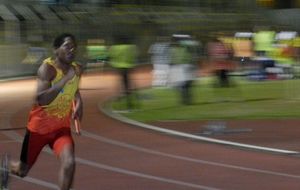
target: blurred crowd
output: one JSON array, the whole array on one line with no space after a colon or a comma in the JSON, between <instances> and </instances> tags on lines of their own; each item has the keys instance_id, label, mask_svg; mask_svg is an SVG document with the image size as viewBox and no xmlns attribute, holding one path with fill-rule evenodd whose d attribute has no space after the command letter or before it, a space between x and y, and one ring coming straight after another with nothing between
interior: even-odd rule
<instances>
[{"instance_id":1,"label":"blurred crowd","mask_svg":"<svg viewBox=\"0 0 300 190\"><path fill-rule=\"evenodd\" d=\"M283 31L277 32L267 27L255 28L255 32L238 32L230 35L222 33L213 33L205 45L201 42L188 35L174 35L167 43L166 38L163 42L159 40L152 45L149 52L152 56L151 61L153 65L153 86L163 86L172 84L182 78L182 72L175 65L181 65L189 64L191 69L185 69L195 71L195 65L202 69L209 68L210 74L215 74L218 80L216 85L222 87L227 87L231 85L229 78L230 75L238 75L243 76L253 80L276 79L289 79L298 77L297 69L299 64L299 56L300 38L296 32L292 31ZM174 48L179 47L186 48L189 55L184 59L184 54L179 52L174 53ZM176 75L172 74L172 68L176 68ZM193 78L193 73L188 76ZM192 80L190 78L186 80Z\"/></svg>"},{"instance_id":2,"label":"blurred crowd","mask_svg":"<svg viewBox=\"0 0 300 190\"><path fill-rule=\"evenodd\" d=\"M297 32L289 31L283 31L277 32L266 27L255 28L255 32L237 32L234 34L229 34L218 32L213 32L205 43L193 36L186 34L174 34L170 36L162 35L156 36L155 42L148 48L149 62L152 66L152 87L172 87L177 90L181 100L182 104L192 104L192 87L195 80L205 73L211 76L215 76L215 87L230 87L233 85L230 79L233 76L240 76L252 80L281 79L289 79L298 77L297 70L300 58L299 52L300 42ZM111 46L88 46L88 53L94 48L92 55L93 59L99 62L106 63L119 71L122 81L124 93L127 97L132 96L132 85L130 81L130 71L139 64L138 53L138 47L132 38L118 37ZM133 107L132 98L128 98L128 107Z\"/></svg>"}]
</instances>

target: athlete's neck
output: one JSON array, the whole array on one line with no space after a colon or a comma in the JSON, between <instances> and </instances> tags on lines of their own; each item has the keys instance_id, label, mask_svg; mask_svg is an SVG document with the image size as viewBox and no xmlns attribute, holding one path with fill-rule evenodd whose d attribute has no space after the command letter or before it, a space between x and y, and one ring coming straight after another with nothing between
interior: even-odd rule
<instances>
[{"instance_id":1,"label":"athlete's neck","mask_svg":"<svg viewBox=\"0 0 300 190\"><path fill-rule=\"evenodd\" d=\"M58 58L55 58L55 63L58 68L62 70L64 74L68 72L68 71L71 66L71 64L63 62Z\"/></svg>"}]
</instances>

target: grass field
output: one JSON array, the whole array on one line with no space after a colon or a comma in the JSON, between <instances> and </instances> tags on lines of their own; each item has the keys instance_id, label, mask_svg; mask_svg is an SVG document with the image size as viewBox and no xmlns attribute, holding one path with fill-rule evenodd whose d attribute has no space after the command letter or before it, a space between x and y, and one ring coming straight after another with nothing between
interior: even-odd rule
<instances>
[{"instance_id":1,"label":"grass field","mask_svg":"<svg viewBox=\"0 0 300 190\"><path fill-rule=\"evenodd\" d=\"M143 122L147 122L165 120L194 120L237 119L257 119L276 118L280 119L285 118L296 118L300 117L300 79L288 80L254 81L244 80L240 78L233 79L234 87L224 88L218 88L213 86L214 78L202 78L194 82L193 93L193 105L181 105L178 92L172 88L158 88L141 90L137 92L139 97L139 105L138 109L127 112L121 112L124 116ZM123 99L121 99L112 103L112 109L116 111L126 110L126 105Z\"/></svg>"}]
</instances>

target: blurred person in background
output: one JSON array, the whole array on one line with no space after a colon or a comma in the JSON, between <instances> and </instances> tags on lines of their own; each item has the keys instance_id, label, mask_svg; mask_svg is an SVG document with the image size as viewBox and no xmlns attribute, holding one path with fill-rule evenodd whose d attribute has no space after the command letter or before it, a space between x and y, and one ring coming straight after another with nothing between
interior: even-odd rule
<instances>
[{"instance_id":1,"label":"blurred person in background","mask_svg":"<svg viewBox=\"0 0 300 190\"><path fill-rule=\"evenodd\" d=\"M278 72L276 77L276 78L285 79L293 78L295 73L294 74L293 67L295 66L296 62L296 48L294 42L295 37L296 39L297 33L298 32L292 31L282 31L278 33L277 32L275 39L276 40L273 46L273 50L271 56L271 57L275 62L275 66Z\"/></svg>"},{"instance_id":2,"label":"blurred person in background","mask_svg":"<svg viewBox=\"0 0 300 190\"><path fill-rule=\"evenodd\" d=\"M180 93L181 100L182 104L187 105L192 104L192 91L191 93L193 81L195 79L197 70L196 65L198 58L196 50L198 43L193 40L189 35L173 35L170 50L171 62L170 81L171 85L175 87Z\"/></svg>"},{"instance_id":3,"label":"blurred person in background","mask_svg":"<svg viewBox=\"0 0 300 190\"><path fill-rule=\"evenodd\" d=\"M253 38L253 42L255 54L258 57L268 57L268 54L271 50L272 52L274 41L275 43L275 38L276 32L266 27L261 27L263 28L256 28L257 31L254 34L252 40Z\"/></svg>"},{"instance_id":4,"label":"blurred person in background","mask_svg":"<svg viewBox=\"0 0 300 190\"><path fill-rule=\"evenodd\" d=\"M155 87L162 87L167 85L168 78L169 74L170 64L170 45L169 38L164 36L158 36L156 42L150 46L148 53L150 54L151 58L151 64L153 65L152 78L153 76L152 82L152 86Z\"/></svg>"},{"instance_id":5,"label":"blurred person in background","mask_svg":"<svg viewBox=\"0 0 300 190\"><path fill-rule=\"evenodd\" d=\"M21 177L25 177L36 161L40 153L44 146L49 145L61 162L59 173L59 190L69 190L72 185L75 169L74 141L71 135L71 119L77 119L81 120L83 112L82 109L82 99L78 88L80 78L82 71L80 66L74 61L76 53L77 44L75 38L72 34L68 34L64 33L56 37L53 43L54 51L54 57L45 59L38 71L37 76L37 85L36 102L33 106L30 112L27 128L22 147L20 161L16 162L12 161L10 167L11 173ZM74 110L72 110L72 101L77 101Z\"/></svg>"},{"instance_id":6,"label":"blurred person in background","mask_svg":"<svg viewBox=\"0 0 300 190\"><path fill-rule=\"evenodd\" d=\"M125 35L122 35L117 37L116 36L117 44L113 45L109 48L109 59L110 65L118 71L121 77L122 91L125 96L127 105L127 109L131 110L132 109L137 105L137 98L133 92L134 88L133 84L130 78L130 74L132 70L136 65L137 57L137 48L135 44L131 43L131 38Z\"/></svg>"},{"instance_id":7,"label":"blurred person in background","mask_svg":"<svg viewBox=\"0 0 300 190\"><path fill-rule=\"evenodd\" d=\"M299 68L300 64L300 38L297 33L297 35L293 40L294 56L295 62L293 66L293 77L298 78L300 78L300 66Z\"/></svg>"},{"instance_id":8,"label":"blurred person in background","mask_svg":"<svg viewBox=\"0 0 300 190\"><path fill-rule=\"evenodd\" d=\"M245 69L253 67L252 66L251 61L254 55L253 49L252 36L253 34L249 32L244 32L246 33L236 33L235 36L232 46L233 48L233 53L235 61L237 62L241 72L245 71Z\"/></svg>"},{"instance_id":9,"label":"blurred person in background","mask_svg":"<svg viewBox=\"0 0 300 190\"><path fill-rule=\"evenodd\" d=\"M272 68L275 66L275 62L273 58L272 60L272 55L274 48L276 32L270 29L270 28L266 26L262 26L260 27L256 27L255 30L256 30L253 36L253 42L255 54L255 56L253 60L258 64L260 68L259 73L263 79L268 77L267 75L266 68Z\"/></svg>"},{"instance_id":10,"label":"blurred person in background","mask_svg":"<svg viewBox=\"0 0 300 190\"><path fill-rule=\"evenodd\" d=\"M229 87L230 85L229 75L229 71L233 69L232 60L231 61L232 55L232 53L230 49L220 40L219 40L217 36L214 36L212 41L208 42L207 46L207 50L209 61L213 68L213 71L216 76L218 80L217 87Z\"/></svg>"},{"instance_id":11,"label":"blurred person in background","mask_svg":"<svg viewBox=\"0 0 300 190\"><path fill-rule=\"evenodd\" d=\"M298 36L294 38L293 41L294 53L295 59L295 63L296 65L300 65L300 36Z\"/></svg>"}]
</instances>

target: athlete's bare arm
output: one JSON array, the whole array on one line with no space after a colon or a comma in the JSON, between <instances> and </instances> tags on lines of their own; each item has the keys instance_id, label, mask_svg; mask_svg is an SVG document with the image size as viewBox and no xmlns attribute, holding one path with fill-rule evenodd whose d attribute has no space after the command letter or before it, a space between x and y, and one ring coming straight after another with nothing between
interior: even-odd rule
<instances>
[{"instance_id":1,"label":"athlete's bare arm","mask_svg":"<svg viewBox=\"0 0 300 190\"><path fill-rule=\"evenodd\" d=\"M73 119L77 118L81 121L82 120L83 112L83 104L81 96L79 89L76 92L75 97L76 105L73 116ZM79 65L78 64L76 68L75 66L75 69L76 75L80 76L80 78L83 71L81 66Z\"/></svg>"},{"instance_id":2,"label":"athlete's bare arm","mask_svg":"<svg viewBox=\"0 0 300 190\"><path fill-rule=\"evenodd\" d=\"M78 89L75 95L76 106L74 111L73 118L73 119L77 118L81 121L82 120L83 112L83 107L81 95L79 91Z\"/></svg>"},{"instance_id":3,"label":"athlete's bare arm","mask_svg":"<svg viewBox=\"0 0 300 190\"><path fill-rule=\"evenodd\" d=\"M66 83L71 79L74 77L75 73L73 66L71 66L65 76L58 82L55 85L51 86L51 81L55 78L56 74L56 70L50 65L46 64L42 64L38 71L37 78L37 103L40 105L47 105L52 102L63 88Z\"/></svg>"}]
</instances>

